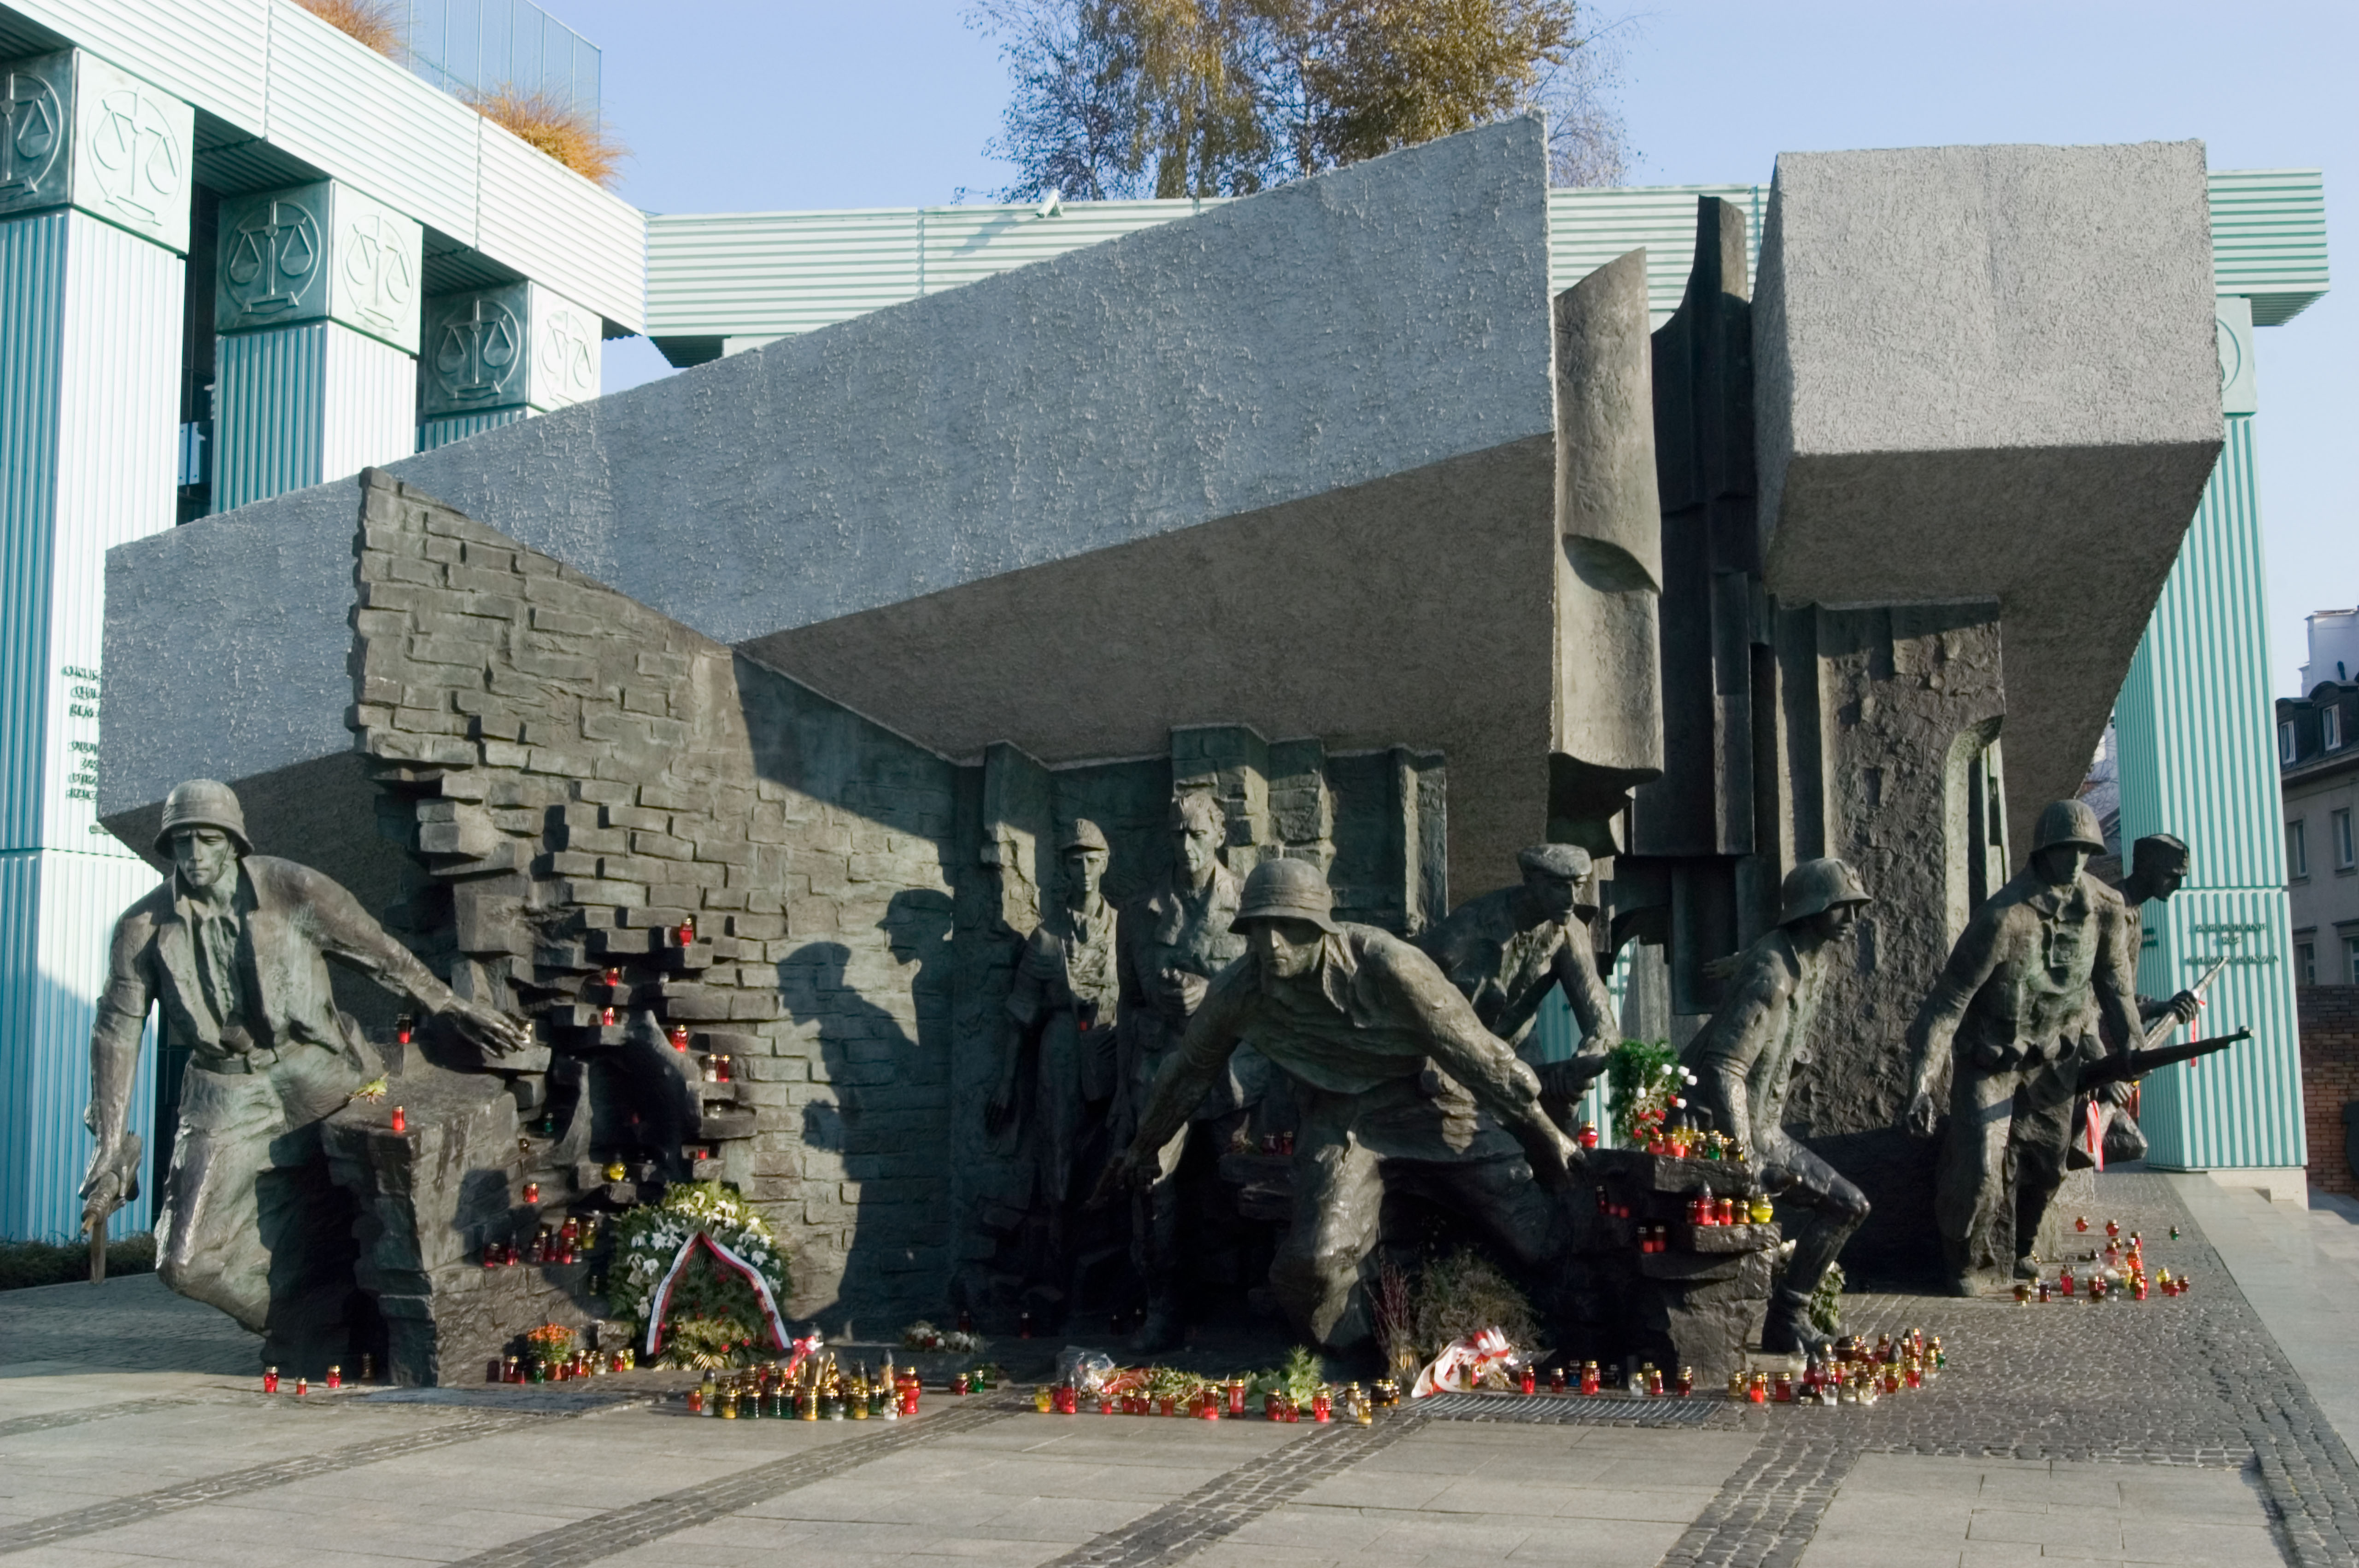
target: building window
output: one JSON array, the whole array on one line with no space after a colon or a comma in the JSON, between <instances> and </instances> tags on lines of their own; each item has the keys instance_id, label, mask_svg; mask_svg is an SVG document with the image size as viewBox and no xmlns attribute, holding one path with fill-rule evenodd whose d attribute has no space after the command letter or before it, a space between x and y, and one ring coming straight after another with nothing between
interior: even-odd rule
<instances>
[{"instance_id":1,"label":"building window","mask_svg":"<svg viewBox=\"0 0 2359 1568\"><path fill-rule=\"evenodd\" d=\"M2316 984L2316 958L2314 943L2302 942L2296 945L2296 954L2298 984L2304 986L2312 986Z\"/></svg>"},{"instance_id":2,"label":"building window","mask_svg":"<svg viewBox=\"0 0 2359 1568\"><path fill-rule=\"evenodd\" d=\"M2359 985L2359 937L2345 940L2346 960L2346 983Z\"/></svg>"},{"instance_id":3,"label":"building window","mask_svg":"<svg viewBox=\"0 0 2359 1568\"><path fill-rule=\"evenodd\" d=\"M2287 859L2289 879L2295 881L2306 880L2309 875L2307 860L2306 822L2297 819L2286 823Z\"/></svg>"},{"instance_id":4,"label":"building window","mask_svg":"<svg viewBox=\"0 0 2359 1568\"><path fill-rule=\"evenodd\" d=\"M2340 708L2330 706L2321 709L2321 746L2326 752L2339 749L2343 742Z\"/></svg>"},{"instance_id":5,"label":"building window","mask_svg":"<svg viewBox=\"0 0 2359 1568\"><path fill-rule=\"evenodd\" d=\"M2352 870L2354 863L2354 849L2351 808L2345 808L2332 812L2330 820L2330 833L2337 870Z\"/></svg>"},{"instance_id":6,"label":"building window","mask_svg":"<svg viewBox=\"0 0 2359 1568\"><path fill-rule=\"evenodd\" d=\"M2277 728L2278 747L2281 765L2290 765L2297 760L2297 747L2294 724L2288 720L2280 723Z\"/></svg>"}]
</instances>

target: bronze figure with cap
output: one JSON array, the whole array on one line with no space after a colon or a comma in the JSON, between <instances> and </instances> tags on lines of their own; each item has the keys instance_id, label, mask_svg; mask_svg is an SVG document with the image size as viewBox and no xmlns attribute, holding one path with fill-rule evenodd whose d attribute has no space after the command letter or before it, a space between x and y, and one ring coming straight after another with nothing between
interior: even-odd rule
<instances>
[{"instance_id":1,"label":"bronze figure with cap","mask_svg":"<svg viewBox=\"0 0 2359 1568\"><path fill-rule=\"evenodd\" d=\"M1935 1217L1953 1291L1969 1295L2038 1271L2034 1251L2040 1222L2064 1175L2072 1107L2082 1065L2097 1053L2097 1031L2134 1043L2141 1036L2132 974L2121 935L2127 915L2121 896L2084 869L2105 847L2094 813L2083 801L2065 799L2042 809L2027 864L1973 915L1908 1030L1913 1092L1904 1119L1911 1132L1930 1138L1938 1128L1941 1076L1948 1074L1949 1132L1937 1166Z\"/></svg>"},{"instance_id":2,"label":"bronze figure with cap","mask_svg":"<svg viewBox=\"0 0 2359 1568\"><path fill-rule=\"evenodd\" d=\"M1826 981L1838 956L1848 946L1860 909L1872 901L1847 862L1832 858L1803 861L1783 880L1777 925L1742 952L1727 982L1724 1001L1684 1052L1685 1065L1696 1076L1690 1101L1710 1111L1717 1125L1747 1144L1757 1178L1776 1199L1795 1245L1779 1286L1771 1301L1760 1344L1765 1352L1786 1353L1825 1348L1807 1320L1807 1304L1827 1268L1870 1211L1865 1194L1785 1130L1783 1112L1794 1069L1809 1061L1808 1049Z\"/></svg>"},{"instance_id":3,"label":"bronze figure with cap","mask_svg":"<svg viewBox=\"0 0 2359 1568\"><path fill-rule=\"evenodd\" d=\"M356 1022L335 1007L327 964L333 959L445 1021L488 1053L506 1054L528 1044L521 1026L492 1009L456 997L332 880L297 863L252 853L238 798L224 784L199 779L179 784L167 798L155 850L173 862L172 875L118 918L92 1040L92 1095L84 1120L98 1141L84 1201L93 1210L106 1206L104 1177L124 1141L130 1093L146 1019L157 1008L167 1037L190 1052L172 1157L158 1220L158 1273L173 1291L218 1307L255 1332L281 1332L307 1303L274 1297L273 1278L299 1278L298 1260L275 1255L300 1248L300 1184L266 1181L269 1173L320 1162L318 1121L343 1106L377 1064ZM319 1309L332 1317L342 1301Z\"/></svg>"},{"instance_id":4,"label":"bronze figure with cap","mask_svg":"<svg viewBox=\"0 0 2359 1568\"><path fill-rule=\"evenodd\" d=\"M1388 1185L1413 1191L1455 1209L1517 1263L1542 1278L1562 1260L1571 1236L1566 1195L1581 1152L1540 1108L1538 1081L1425 952L1381 929L1334 921L1327 879L1308 860L1280 858L1257 866L1245 883L1235 922L1248 950L1215 978L1177 1049L1157 1077L1129 1149L1107 1173L1108 1186L1155 1181L1161 1150L1223 1074L1232 1054L1248 1043L1293 1078L1301 1120L1292 1163L1293 1215L1269 1273L1274 1293L1298 1334L1333 1349L1363 1343L1372 1331L1364 1274L1378 1238L1379 1210Z\"/></svg>"},{"instance_id":5,"label":"bronze figure with cap","mask_svg":"<svg viewBox=\"0 0 2359 1568\"><path fill-rule=\"evenodd\" d=\"M1417 939L1417 945L1433 957L1473 1006L1487 1030L1511 1044L1539 1073L1544 1104L1553 1119L1569 1127L1574 1103L1603 1069L1620 1037L1610 996L1602 979L1588 924L1598 911L1590 880L1594 867L1588 850L1570 844L1545 844L1526 849L1517 857L1520 882L1472 899ZM1561 989L1582 1034L1571 1058L1556 1062L1534 1062L1536 1014L1552 989Z\"/></svg>"}]
</instances>

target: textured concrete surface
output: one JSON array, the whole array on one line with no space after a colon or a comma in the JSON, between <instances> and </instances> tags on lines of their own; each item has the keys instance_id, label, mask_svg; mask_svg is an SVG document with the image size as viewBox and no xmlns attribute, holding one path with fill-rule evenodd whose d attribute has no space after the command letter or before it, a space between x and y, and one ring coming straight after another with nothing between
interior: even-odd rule
<instances>
[{"instance_id":1,"label":"textured concrete surface","mask_svg":"<svg viewBox=\"0 0 2359 1568\"><path fill-rule=\"evenodd\" d=\"M2005 621L2009 816L2019 823L2077 786L2223 439L2203 146L2190 142L2078 147L1983 146L1781 155L1763 237L1755 321L1760 495L1771 589L1791 604L2000 599Z\"/></svg>"},{"instance_id":2,"label":"textured concrete surface","mask_svg":"<svg viewBox=\"0 0 2359 1568\"><path fill-rule=\"evenodd\" d=\"M1553 421L1548 321L1545 149L1532 117L1461 135L841 324L394 464L398 477L716 640L731 643L1405 473L1549 434ZM342 749L336 730L353 500L349 481L277 499L126 547L113 566L109 733L142 738L110 759L103 811L155 801L198 756L234 779ZM234 679L234 719L211 716L210 669ZM1234 719L1217 686L1181 705L1200 719Z\"/></svg>"}]
</instances>

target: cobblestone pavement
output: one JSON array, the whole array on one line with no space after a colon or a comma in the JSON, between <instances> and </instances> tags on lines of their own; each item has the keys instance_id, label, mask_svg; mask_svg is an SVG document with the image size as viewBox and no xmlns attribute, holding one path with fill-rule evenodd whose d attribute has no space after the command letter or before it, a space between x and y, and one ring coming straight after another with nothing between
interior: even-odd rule
<instances>
[{"instance_id":1,"label":"cobblestone pavement","mask_svg":"<svg viewBox=\"0 0 2359 1568\"><path fill-rule=\"evenodd\" d=\"M1003 1563L1017 1568L1579 1563L1584 1567L1990 1568L2056 1558L2234 1568L2359 1563L2359 1468L2163 1178L2122 1172L2099 1184L2104 1213L2145 1235L2150 1259L2195 1279L2190 1297L2095 1307L1868 1294L1846 1297L1847 1327L1872 1335L1917 1325L1945 1339L1951 1368L1936 1385L1865 1408L1746 1407L1719 1400L1449 1401L1394 1414L1371 1429L1034 1416L1012 1400L929 1399L924 1418L893 1424L706 1422L647 1400L662 1380L643 1375L569 1390L460 1389L293 1400L255 1392L251 1337L139 1278L0 1295L0 1565L178 1563L369 1568L429 1561L507 1568L674 1568L823 1561L833 1568Z\"/></svg>"}]
</instances>

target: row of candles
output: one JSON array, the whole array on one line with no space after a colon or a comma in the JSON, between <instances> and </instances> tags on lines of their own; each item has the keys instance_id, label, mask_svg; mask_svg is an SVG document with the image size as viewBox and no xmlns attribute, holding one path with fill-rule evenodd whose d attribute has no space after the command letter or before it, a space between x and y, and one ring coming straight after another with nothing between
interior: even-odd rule
<instances>
[{"instance_id":1,"label":"row of candles","mask_svg":"<svg viewBox=\"0 0 2359 1568\"><path fill-rule=\"evenodd\" d=\"M2157 1291L2166 1298L2187 1294L2192 1284L2185 1271L2176 1275L2165 1265L2148 1273L2140 1234L2133 1230L2125 1238L2117 1221L2104 1221L2105 1243L2102 1250L2086 1253L2084 1260L2094 1265L2077 1280L2070 1261L2062 1265L2054 1281L2044 1276L2017 1282L2013 1290L2017 1304L2046 1303L2059 1296L2100 1304L2126 1296L2142 1301ZM2090 1227L2085 1216L2075 1219L2076 1230L2085 1234ZM2169 1232L2174 1241L2180 1235L2175 1225Z\"/></svg>"},{"instance_id":2,"label":"row of candles","mask_svg":"<svg viewBox=\"0 0 2359 1568\"><path fill-rule=\"evenodd\" d=\"M1249 1383L1245 1379L1206 1381L1182 1390L1151 1392L1140 1387L1124 1387L1119 1377L1087 1391L1069 1383L1036 1386L1034 1406L1039 1414L1078 1415L1086 1400L1101 1414L1157 1415L1212 1421L1245 1418L1248 1411ZM1283 1390L1266 1390L1262 1400L1263 1419L1282 1423L1350 1422L1372 1425L1375 1410L1397 1405L1401 1397L1397 1382L1385 1379L1371 1384L1320 1385L1306 1402Z\"/></svg>"},{"instance_id":3,"label":"row of candles","mask_svg":"<svg viewBox=\"0 0 2359 1568\"><path fill-rule=\"evenodd\" d=\"M725 1379L710 1369L687 1397L689 1413L719 1419L892 1420L919 1414L922 1386L915 1369L897 1368L889 1357L873 1377L864 1362L846 1371L830 1354L785 1368L773 1362Z\"/></svg>"},{"instance_id":4,"label":"row of candles","mask_svg":"<svg viewBox=\"0 0 2359 1568\"><path fill-rule=\"evenodd\" d=\"M275 1365L266 1367L262 1380L262 1392L274 1395L282 1392L282 1378L278 1368ZM330 1366L322 1381L325 1390L332 1391L340 1390L344 1383L339 1364ZM364 1353L358 1380L362 1384L373 1383L375 1379L374 1355ZM298 1376L291 1392L299 1397L310 1394L310 1379L305 1376Z\"/></svg>"},{"instance_id":5,"label":"row of candles","mask_svg":"<svg viewBox=\"0 0 2359 1568\"><path fill-rule=\"evenodd\" d=\"M598 1245L600 1235L597 1217L580 1218L568 1217L560 1226L541 1225L521 1249L515 1239L485 1241L480 1260L484 1270L527 1264L570 1264L587 1260ZM527 1184L527 1203L537 1198L537 1184Z\"/></svg>"},{"instance_id":6,"label":"row of candles","mask_svg":"<svg viewBox=\"0 0 2359 1568\"><path fill-rule=\"evenodd\" d=\"M627 1347L607 1353L577 1348L569 1356L552 1362L531 1357L495 1357L486 1361L486 1383L521 1384L571 1380L626 1372L636 1368L636 1352Z\"/></svg>"}]
</instances>

